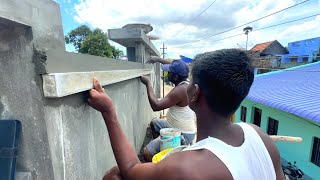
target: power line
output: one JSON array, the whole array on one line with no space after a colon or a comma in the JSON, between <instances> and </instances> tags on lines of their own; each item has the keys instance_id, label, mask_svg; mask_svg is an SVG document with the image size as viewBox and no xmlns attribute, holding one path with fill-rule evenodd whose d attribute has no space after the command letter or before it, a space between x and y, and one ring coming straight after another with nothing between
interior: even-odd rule
<instances>
[{"instance_id":1,"label":"power line","mask_svg":"<svg viewBox=\"0 0 320 180\"><path fill-rule=\"evenodd\" d=\"M290 55L291 56L286 56L283 58L308 58L306 57L310 58L308 57L316 58L320 57L320 56L316 56L310 55L311 56L299 55ZM252 58L255 60L271 60L269 59L265 59L269 57L267 56L266 56L266 58L261 57L259 58ZM275 57L273 56L270 58L276 58L281 56L275 55ZM282 54L284 55L288 55L289 54Z\"/></svg>"},{"instance_id":2,"label":"power line","mask_svg":"<svg viewBox=\"0 0 320 180\"><path fill-rule=\"evenodd\" d=\"M246 23L235 27L218 33L202 38L194 41L192 41L188 43L186 43L186 45L188 44L192 44L192 43L201 41L215 36L220 35L233 30L236 29L237 29L244 26L252 23L263 19L271 16L281 12L289 9L304 3L308 2L310 0L307 0L303 1L299 3L293 5L283 9L267 15L252 21ZM180 46L182 45L177 45Z\"/></svg>"},{"instance_id":3,"label":"power line","mask_svg":"<svg viewBox=\"0 0 320 180\"><path fill-rule=\"evenodd\" d=\"M293 22L305 19L313 17L320 15L320 13L318 14L317 14L309 16L294 20L285 22L283 23L278 24L266 27L260 28L252 31L257 31L269 28L281 25Z\"/></svg>"},{"instance_id":4,"label":"power line","mask_svg":"<svg viewBox=\"0 0 320 180\"><path fill-rule=\"evenodd\" d=\"M171 39L179 34L183 31L193 22L199 17L207 10L217 1L215 0L210 4L210 5L199 14L194 18L186 25L179 31L170 38L168 39Z\"/></svg>"},{"instance_id":5,"label":"power line","mask_svg":"<svg viewBox=\"0 0 320 180\"><path fill-rule=\"evenodd\" d=\"M301 70L287 69L283 69L269 68L256 68L259 69L268 70L281 71L285 71L300 72L320 72L320 70Z\"/></svg>"},{"instance_id":6,"label":"power line","mask_svg":"<svg viewBox=\"0 0 320 180\"><path fill-rule=\"evenodd\" d=\"M214 41L209 42L211 43L216 42L232 38L237 36L244 35L244 33L242 33L234 35L224 38ZM196 45L204 44L208 42L200 42L196 44L189 44L178 46L181 47L190 47ZM171 47L174 48L179 48L177 47Z\"/></svg>"},{"instance_id":7,"label":"power line","mask_svg":"<svg viewBox=\"0 0 320 180\"><path fill-rule=\"evenodd\" d=\"M313 15L297 19L281 23L278 24L265 27L254 30L251 32L254 32L266 29L273 27L274 27L290 23L313 17L320 15L320 13ZM200 42L196 44L187 44L174 47L171 48L185 47L188 47L196 45L198 45L208 43L206 42ZM241 34L238 34L224 38L214 41L209 42L211 43L216 42L227 39L242 35L244 35L244 33L239 33Z\"/></svg>"}]
</instances>

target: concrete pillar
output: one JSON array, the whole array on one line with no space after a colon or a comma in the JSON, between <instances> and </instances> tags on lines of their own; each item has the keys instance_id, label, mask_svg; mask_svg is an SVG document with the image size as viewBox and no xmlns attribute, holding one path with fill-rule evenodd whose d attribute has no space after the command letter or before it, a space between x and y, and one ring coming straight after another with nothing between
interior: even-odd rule
<instances>
[{"instance_id":1,"label":"concrete pillar","mask_svg":"<svg viewBox=\"0 0 320 180\"><path fill-rule=\"evenodd\" d=\"M153 30L152 25L138 24L127 24L123 28L115 29L108 29L108 35L109 39L127 48L127 54L128 60L141 63L146 63L147 59L151 56L160 56L160 54L156 47L153 45L152 40L156 40L158 37L146 35ZM155 81L154 88L156 96L160 97L160 65L158 64L153 65L153 69L155 73Z\"/></svg>"},{"instance_id":2,"label":"concrete pillar","mask_svg":"<svg viewBox=\"0 0 320 180\"><path fill-rule=\"evenodd\" d=\"M128 47L126 48L128 61L130 61L135 62L136 58L135 55L136 57L135 47Z\"/></svg>"},{"instance_id":3,"label":"concrete pillar","mask_svg":"<svg viewBox=\"0 0 320 180\"><path fill-rule=\"evenodd\" d=\"M144 44L141 42L136 42L135 45L135 54L136 62L145 63L145 58L146 54L145 56L146 53Z\"/></svg>"}]
</instances>

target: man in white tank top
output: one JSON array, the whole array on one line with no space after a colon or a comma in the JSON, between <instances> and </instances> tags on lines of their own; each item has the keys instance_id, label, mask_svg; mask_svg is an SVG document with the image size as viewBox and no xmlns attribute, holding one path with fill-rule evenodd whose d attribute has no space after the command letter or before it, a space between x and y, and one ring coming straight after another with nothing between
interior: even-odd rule
<instances>
[{"instance_id":1,"label":"man in white tank top","mask_svg":"<svg viewBox=\"0 0 320 180\"><path fill-rule=\"evenodd\" d=\"M187 65L184 61L180 60L175 60L172 62L167 61L158 57L152 56L149 60L150 63L158 62L162 64L162 70L168 72L168 80L176 86L165 97L160 100L154 95L152 85L150 81L147 77L141 77L141 81L146 85L148 98L151 106L154 111L158 111L163 110L168 108L167 116L166 120L156 118L151 121L150 125L152 133L154 139L150 142L147 145L144 149L143 157L146 162L151 162L153 156L159 152L160 152L160 139L159 135L161 129L166 128L176 128L182 130L182 137L181 135L183 145L189 145L194 140L196 131L195 113L189 108L188 104L187 93L187 89L189 82L187 79L189 75L189 69Z\"/></svg>"},{"instance_id":2,"label":"man in white tank top","mask_svg":"<svg viewBox=\"0 0 320 180\"><path fill-rule=\"evenodd\" d=\"M254 125L244 123L236 124L231 123L231 117L247 95L252 84L254 76L252 67L250 67L250 60L244 51L236 49L227 49L202 54L195 57L192 72L192 82L188 87L188 99L190 108L197 114L197 143L187 148L182 152L172 154L160 162L155 164L151 163L141 163L137 157L135 151L126 138L120 126L111 100L104 92L101 86L95 80L94 85L95 89L90 91L89 104L93 107L101 112L107 126L111 143L118 166L114 168L106 174L104 179L150 179L155 180L162 179L166 180L173 179L182 179L187 180L204 179L213 180L217 179L254 180L284 180L284 175L281 166L279 153L271 138L258 127Z\"/></svg>"}]
</instances>

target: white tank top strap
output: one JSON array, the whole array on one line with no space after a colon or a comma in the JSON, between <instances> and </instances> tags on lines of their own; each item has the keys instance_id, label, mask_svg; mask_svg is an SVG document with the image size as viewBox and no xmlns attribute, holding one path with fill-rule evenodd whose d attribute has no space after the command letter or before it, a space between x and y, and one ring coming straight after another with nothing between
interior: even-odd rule
<instances>
[{"instance_id":1,"label":"white tank top strap","mask_svg":"<svg viewBox=\"0 0 320 180\"><path fill-rule=\"evenodd\" d=\"M189 84L190 82L186 80L187 81L183 81L178 84L178 86L184 84Z\"/></svg>"},{"instance_id":2,"label":"white tank top strap","mask_svg":"<svg viewBox=\"0 0 320 180\"><path fill-rule=\"evenodd\" d=\"M234 180L251 179L268 180L272 180L276 179L276 176L271 158L262 140L259 135L253 127L247 124L243 123L237 124L243 129L244 137L244 141L240 147L236 147L229 145L218 139L210 137L200 141L193 145L184 149L183 151L198 150L205 149L211 152L215 155L225 164L232 176Z\"/></svg>"}]
</instances>

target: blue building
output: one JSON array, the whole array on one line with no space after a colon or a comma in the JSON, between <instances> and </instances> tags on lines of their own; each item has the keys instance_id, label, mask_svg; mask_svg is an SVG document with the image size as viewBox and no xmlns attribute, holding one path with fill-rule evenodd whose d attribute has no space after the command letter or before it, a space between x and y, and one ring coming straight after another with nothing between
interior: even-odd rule
<instances>
[{"instance_id":1,"label":"blue building","mask_svg":"<svg viewBox=\"0 0 320 180\"><path fill-rule=\"evenodd\" d=\"M320 52L320 37L315 38L309 39L294 42L288 43L288 46L289 54L282 55L282 63L296 62L299 63L305 62L306 63L311 62L316 58L314 57L319 56Z\"/></svg>"},{"instance_id":2,"label":"blue building","mask_svg":"<svg viewBox=\"0 0 320 180\"><path fill-rule=\"evenodd\" d=\"M316 62L305 65L292 68L263 74L255 76L254 82L247 97L242 103L235 115L235 122L245 122L255 124L270 135L300 136L303 140L301 143L295 143L277 142L276 144L280 152L281 157L287 161L292 162L296 161L299 168L306 174L314 179L320 180L320 81L320 62Z\"/></svg>"}]
</instances>

